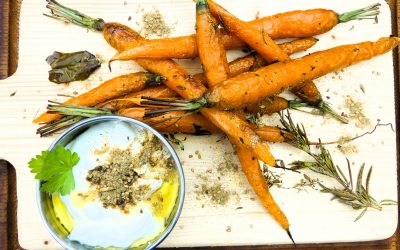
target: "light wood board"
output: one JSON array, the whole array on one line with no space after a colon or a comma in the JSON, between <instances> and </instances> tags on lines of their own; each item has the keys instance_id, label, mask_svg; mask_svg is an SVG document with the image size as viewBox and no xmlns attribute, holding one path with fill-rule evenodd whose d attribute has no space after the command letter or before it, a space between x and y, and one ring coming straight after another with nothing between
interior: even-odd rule
<instances>
[{"instance_id":1,"label":"light wood board","mask_svg":"<svg viewBox=\"0 0 400 250\"><path fill-rule=\"evenodd\" d=\"M18 210L18 228L21 247L29 249L60 249L58 245L46 231L38 213L35 197L35 182L27 167L29 159L48 147L54 138L39 138L35 133L37 126L30 122L36 115L44 110L48 99L61 101L65 99L56 94L72 94L76 91L80 93L116 75L139 70L136 64L129 62L113 64L112 74L105 65L87 81L58 86L47 81L48 65L43 60L55 50L67 52L86 49L107 59L116 52L98 34L44 17L45 3L41 1L24 0L21 11L20 52L19 67L16 74L0 83L0 157L9 161L17 168ZM202 198L197 200L196 185L203 184L198 176L207 174L212 181L218 181L219 173L215 170L223 160L225 153L233 151L227 141L217 142L220 136L190 137L185 141L185 151L177 150L184 166L187 188L184 209L178 224L162 246L200 246L270 244L289 243L286 234L257 201L246 181L241 172L222 175L221 181L224 187L236 193L226 206L217 206ZM294 189L271 188L274 196L289 218L293 235L298 243L359 241L385 239L393 234L397 226L397 207L385 207L383 211L369 211L359 222L353 223L359 212L331 200L329 196L310 189L302 193ZM324 97L329 96L333 106L338 108L342 106L347 94L364 103L365 111L371 121L372 127L357 128L353 120L350 125L341 125L332 120L326 120L297 112L292 114L296 121L303 122L313 139L321 138L326 141L334 140L342 135L354 135L371 130L377 119L384 123L395 124L394 109L394 84L392 54L388 53L335 74L331 74L316 81ZM194 33L194 3L186 0L116 1L72 0L65 3L90 15L124 23L140 29L141 9L149 10L154 7L160 10L168 23L175 27L173 36ZM357 141L358 153L346 156L357 164L353 166L355 173L360 164L375 165L370 191L378 200L387 198L393 199L397 198L395 134L387 127L381 127L374 134ZM243 20L252 20L259 10L261 16L295 9L328 8L341 12L367 5L374 2L369 0L349 1L288 0L282 1L248 1L226 0L219 2ZM320 42L306 53L342 44L377 39L382 36L389 36L391 31L390 10L385 1L381 1L382 13L377 24L372 20L352 22L339 25L329 33L319 36ZM304 155L286 145L271 145L276 156L288 163L293 160L306 159ZM283 172L284 187L292 187L302 176ZM189 71L195 73L201 69L196 61L181 61ZM335 160L344 167L345 156L333 147ZM230 60L237 57L241 52L229 53ZM277 124L277 116L264 119ZM365 87L365 95L360 89L360 83ZM325 184L333 184L322 177ZM201 159L194 153L199 150Z\"/></svg>"}]
</instances>

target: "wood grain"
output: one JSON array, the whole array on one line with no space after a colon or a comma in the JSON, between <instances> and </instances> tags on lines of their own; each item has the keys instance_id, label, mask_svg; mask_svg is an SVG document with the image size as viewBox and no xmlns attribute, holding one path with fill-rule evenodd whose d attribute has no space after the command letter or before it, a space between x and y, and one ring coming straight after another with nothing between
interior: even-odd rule
<instances>
[{"instance_id":1,"label":"wood grain","mask_svg":"<svg viewBox=\"0 0 400 250\"><path fill-rule=\"evenodd\" d=\"M15 173L11 165L4 161L0 161L0 249L19 249L17 237L16 222L16 206ZM17 37L17 32L9 33L10 19L10 12L15 16L19 10L19 2L11 0L11 2L2 0L0 3L0 22L1 26L0 41L0 77L10 75L16 67ZM388 240L380 241L356 243L330 244L309 244L296 246L299 249L398 249L399 245L398 240L400 231L398 229L396 234ZM396 20L394 27L395 34L398 34L399 19L396 17L400 10L399 0L393 0L388 2L390 3L393 11L393 20ZM295 249L292 245L282 245L280 246L235 247L232 249ZM397 105L399 102L399 87L397 83L395 91L396 91ZM12 22L14 26L14 31L17 24L18 18L14 18ZM395 61L398 70L398 54L395 54ZM228 249L228 247L218 247L217 249ZM399 110L397 106L396 114L398 118ZM399 119L397 119L397 128L400 124ZM397 145L399 145L399 140L397 140ZM398 83L398 74L396 79ZM198 249L206 249L204 248L195 248ZM398 161L400 159L398 154Z\"/></svg>"},{"instance_id":2,"label":"wood grain","mask_svg":"<svg viewBox=\"0 0 400 250\"><path fill-rule=\"evenodd\" d=\"M1 58L0 63L0 79L2 79L8 76L8 72L9 44L9 17L10 11L9 0L2 0L4 1L0 1L0 34L1 34L0 39L0 54Z\"/></svg>"}]
</instances>

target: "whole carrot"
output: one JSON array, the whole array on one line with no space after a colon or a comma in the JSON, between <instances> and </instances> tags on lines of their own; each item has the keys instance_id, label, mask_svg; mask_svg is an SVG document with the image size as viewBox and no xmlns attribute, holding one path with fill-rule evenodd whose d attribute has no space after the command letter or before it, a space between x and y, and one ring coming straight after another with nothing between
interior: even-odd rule
<instances>
[{"instance_id":1,"label":"whole carrot","mask_svg":"<svg viewBox=\"0 0 400 250\"><path fill-rule=\"evenodd\" d=\"M385 53L398 46L400 38L394 37L382 38L375 42L365 42L356 44L344 45L311 54L307 56L293 60L275 63L253 72L247 72L227 80L219 84L207 92L203 97L191 100L187 100L185 106L181 105L180 108L189 111L198 110L202 107L216 107L224 109L233 109L260 102L266 98L277 94L288 88L292 88L306 82L317 78L340 69ZM175 106L171 102L169 106Z\"/></svg>"},{"instance_id":2,"label":"whole carrot","mask_svg":"<svg viewBox=\"0 0 400 250\"><path fill-rule=\"evenodd\" d=\"M370 18L379 14L379 4L376 4L363 8L339 14L332 10L322 9L299 10L282 13L271 16L265 17L248 22L251 26L258 30L262 30L273 39L310 37L327 32L340 23L366 18ZM195 35L179 37L137 41L125 43L124 50L131 50L123 53L126 56L130 55L131 59L138 58L195 58L198 54L197 45ZM222 43L226 49L242 48L246 44L237 37L223 29L222 34Z\"/></svg>"},{"instance_id":3,"label":"whole carrot","mask_svg":"<svg viewBox=\"0 0 400 250\"><path fill-rule=\"evenodd\" d=\"M382 38L375 42L366 42L355 44L345 45L314 53L305 57L289 61L276 63L260 69L254 72L248 72L227 80L215 87L206 94L207 105L217 106L223 108L236 108L245 105L259 102L269 96L275 95L279 93L284 89L294 87L304 82L312 80L334 71L385 53L398 46L400 39L396 37Z\"/></svg>"},{"instance_id":4,"label":"whole carrot","mask_svg":"<svg viewBox=\"0 0 400 250\"><path fill-rule=\"evenodd\" d=\"M104 101L132 92L141 90L148 86L159 85L164 78L159 75L151 73L143 72L138 72L130 74L119 76L106 81L97 87L87 92L76 97L70 99L65 102L66 104L70 104L86 106L92 106ZM36 123L44 122L47 123L53 121L60 118L60 115L44 113L38 117L33 121Z\"/></svg>"},{"instance_id":5,"label":"whole carrot","mask_svg":"<svg viewBox=\"0 0 400 250\"><path fill-rule=\"evenodd\" d=\"M152 87L107 101L96 105L99 108L105 108L111 110L116 110L128 108L136 106L136 99L144 96L156 98L174 98L178 97L177 93L166 86L155 86L157 87ZM250 54L250 55L239 58L229 63L229 68L230 76L235 76L241 73L254 70L266 65L268 63L261 56L255 53ZM284 51L290 54L309 48L315 44L318 40L314 38L304 38L285 43L279 45ZM193 76L196 81L202 83L203 85L207 85L206 79L203 73L200 73ZM255 113L257 113L256 109L254 106L251 110ZM131 98L135 98L132 102ZM265 112L270 114L271 112Z\"/></svg>"},{"instance_id":6,"label":"whole carrot","mask_svg":"<svg viewBox=\"0 0 400 250\"><path fill-rule=\"evenodd\" d=\"M202 62L203 68L209 87L212 87L228 78L229 72L228 62L226 56L226 52L221 41L221 33L220 29L216 28L216 23L209 10L207 0L197 0L196 5L196 41L198 46L200 61Z\"/></svg>"},{"instance_id":7,"label":"whole carrot","mask_svg":"<svg viewBox=\"0 0 400 250\"><path fill-rule=\"evenodd\" d=\"M120 51L126 49L129 41L136 43L144 40L138 33L126 26L115 23L106 23L101 19L94 19L79 12L61 5L53 0L46 0L50 3L46 6L52 10L52 16L93 30L102 31L105 39L112 46ZM268 145L261 140L252 129L250 125L233 114L216 109L204 109L200 112L205 116L213 123L224 132L235 139L236 142L241 143L247 148L251 149L258 158L269 165L275 166L275 160L271 154ZM185 69L171 60L137 59L136 62L144 68L151 72L160 74L167 78L165 84L184 98L194 98L202 96L207 90L202 84L195 81Z\"/></svg>"},{"instance_id":8,"label":"whole carrot","mask_svg":"<svg viewBox=\"0 0 400 250\"><path fill-rule=\"evenodd\" d=\"M266 182L260 167L257 159L248 151L240 147L238 147L235 149L238 156L247 179L255 192L262 205L270 211L270 213L287 232L289 236L293 242L293 239L289 230L289 223L287 218L273 198L269 190L268 184Z\"/></svg>"},{"instance_id":9,"label":"whole carrot","mask_svg":"<svg viewBox=\"0 0 400 250\"><path fill-rule=\"evenodd\" d=\"M230 13L221 6L210 0L210 9L213 15L219 17L223 22L226 29L233 33L255 50L270 63L277 61L284 62L282 61L290 60L289 56L267 35L263 29L259 30L242 21ZM293 93L299 96L304 100L315 105L319 104L322 100L320 92L312 81L306 81L303 85L291 90Z\"/></svg>"},{"instance_id":10,"label":"whole carrot","mask_svg":"<svg viewBox=\"0 0 400 250\"><path fill-rule=\"evenodd\" d=\"M229 72L226 55L222 44L219 39L220 34L215 34L214 23L209 21L211 20L207 0L197 0L196 7L197 42L200 59L205 70L205 74L208 84L208 86L212 88L228 78ZM266 186L265 178L255 178L261 171L258 160L251 150L244 146L233 137L229 137L229 139L236 149L236 152L240 160L241 165L249 182L259 197L261 202L278 220L282 227L289 232L289 226L286 217L282 212L278 213L273 209L269 209L274 205L279 208L266 188L261 189L260 186Z\"/></svg>"}]
</instances>

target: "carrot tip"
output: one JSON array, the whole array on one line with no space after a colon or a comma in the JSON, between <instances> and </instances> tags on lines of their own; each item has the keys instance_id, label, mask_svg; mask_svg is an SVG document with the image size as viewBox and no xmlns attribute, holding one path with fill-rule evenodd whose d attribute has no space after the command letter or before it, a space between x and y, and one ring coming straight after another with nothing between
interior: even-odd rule
<instances>
[{"instance_id":1,"label":"carrot tip","mask_svg":"<svg viewBox=\"0 0 400 250\"><path fill-rule=\"evenodd\" d=\"M293 243L296 248L296 244L289 229L286 230L286 231L289 237Z\"/></svg>"}]
</instances>

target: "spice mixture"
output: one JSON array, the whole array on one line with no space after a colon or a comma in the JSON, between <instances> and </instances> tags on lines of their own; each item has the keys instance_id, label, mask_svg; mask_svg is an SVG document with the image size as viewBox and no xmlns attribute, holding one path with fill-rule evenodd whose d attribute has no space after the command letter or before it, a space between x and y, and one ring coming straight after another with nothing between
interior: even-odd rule
<instances>
[{"instance_id":1,"label":"spice mixture","mask_svg":"<svg viewBox=\"0 0 400 250\"><path fill-rule=\"evenodd\" d=\"M126 212L128 208L135 205L139 202L148 198L155 190L150 185L147 180L151 180L159 183L159 187L164 179L174 170L171 160L164 155L161 142L152 134L147 132L144 140L143 140L141 149L137 154L133 154L131 147L124 149L114 148L109 151L109 158L107 163L96 167L89 171L86 179L95 190L99 199L105 208L118 208Z\"/></svg>"},{"instance_id":2,"label":"spice mixture","mask_svg":"<svg viewBox=\"0 0 400 250\"><path fill-rule=\"evenodd\" d=\"M201 195L209 197L211 201L215 204L221 205L225 205L229 200L231 195L229 191L225 190L220 183L205 183L201 185L201 186L196 192L197 195Z\"/></svg>"},{"instance_id":3,"label":"spice mixture","mask_svg":"<svg viewBox=\"0 0 400 250\"><path fill-rule=\"evenodd\" d=\"M365 115L364 110L363 103L358 101L356 101L349 96L348 96L345 101L344 106L349 112L347 117L356 121L356 127L361 128L363 128L367 127L371 125L369 118Z\"/></svg>"},{"instance_id":4,"label":"spice mixture","mask_svg":"<svg viewBox=\"0 0 400 250\"><path fill-rule=\"evenodd\" d=\"M142 17L143 27L141 32L143 36L147 38L156 37L166 37L171 34L172 28L165 23L164 18L159 11L160 10L151 10L153 11L145 12Z\"/></svg>"}]
</instances>

